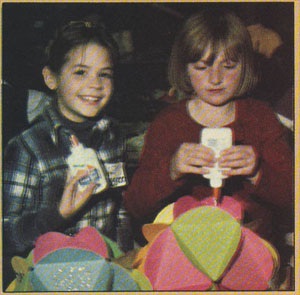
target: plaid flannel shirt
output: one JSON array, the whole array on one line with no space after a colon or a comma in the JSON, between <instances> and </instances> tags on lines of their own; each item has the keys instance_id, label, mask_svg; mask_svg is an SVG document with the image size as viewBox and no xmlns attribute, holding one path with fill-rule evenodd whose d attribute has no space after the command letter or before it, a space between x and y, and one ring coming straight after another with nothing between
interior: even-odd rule
<instances>
[{"instance_id":1,"label":"plaid flannel shirt","mask_svg":"<svg viewBox=\"0 0 300 295\"><path fill-rule=\"evenodd\" d=\"M51 231L57 231L72 235L85 226L94 226L102 233L118 242L121 248L131 247L131 239L128 217L122 206L121 188L110 189L92 197L86 206L70 220L63 220L58 211L58 207L64 188L68 167L66 159L70 153L70 139L71 132L60 121L54 110L54 106L50 103L45 109L39 121L26 131L11 140L5 150L4 157L3 181L4 207L3 211L4 221L4 244L8 252L18 253L32 248L37 237L44 233ZM123 161L124 149L124 141L115 122L107 117L103 118L95 124L92 137L92 146L97 152L98 158L105 163L115 163Z\"/></svg>"}]
</instances>

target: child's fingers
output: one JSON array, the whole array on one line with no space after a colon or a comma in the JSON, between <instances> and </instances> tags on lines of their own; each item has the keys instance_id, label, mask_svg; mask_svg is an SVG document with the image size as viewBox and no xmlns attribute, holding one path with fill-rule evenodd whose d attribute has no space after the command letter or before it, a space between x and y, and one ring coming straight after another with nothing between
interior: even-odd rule
<instances>
[{"instance_id":1,"label":"child's fingers","mask_svg":"<svg viewBox=\"0 0 300 295\"><path fill-rule=\"evenodd\" d=\"M250 166L256 162L251 158L247 158L239 157L241 158L236 158L228 159L225 161L219 164L220 167L229 168L237 168L246 167Z\"/></svg>"},{"instance_id":2,"label":"child's fingers","mask_svg":"<svg viewBox=\"0 0 300 295\"><path fill-rule=\"evenodd\" d=\"M201 154L206 155L207 159L208 158L214 159L215 157L215 152L210 148L200 144L199 146L198 144L198 150L197 152Z\"/></svg>"},{"instance_id":3,"label":"child's fingers","mask_svg":"<svg viewBox=\"0 0 300 295\"><path fill-rule=\"evenodd\" d=\"M89 169L80 169L74 175L70 170L67 176L67 179L64 190L60 205L60 212L64 217L68 217L74 214L78 209L80 207L85 203L87 198L91 195L96 185L95 183L92 183L88 186L84 190L78 191L78 184L80 179L89 175L90 171Z\"/></svg>"},{"instance_id":4,"label":"child's fingers","mask_svg":"<svg viewBox=\"0 0 300 295\"><path fill-rule=\"evenodd\" d=\"M74 175L73 171L69 171L67 177L66 184L69 184L74 183L81 179L83 177L87 176L89 173L89 169L80 169L79 171L78 169Z\"/></svg>"},{"instance_id":5,"label":"child's fingers","mask_svg":"<svg viewBox=\"0 0 300 295\"><path fill-rule=\"evenodd\" d=\"M186 165L181 168L182 173L187 174L205 174L209 173L209 169L205 168L205 167L189 165Z\"/></svg>"},{"instance_id":6,"label":"child's fingers","mask_svg":"<svg viewBox=\"0 0 300 295\"><path fill-rule=\"evenodd\" d=\"M221 154L219 161L219 167L230 168L232 169L223 172L224 175L250 175L254 171L256 164L256 155L253 148L250 146L235 146L229 149L228 149Z\"/></svg>"},{"instance_id":7,"label":"child's fingers","mask_svg":"<svg viewBox=\"0 0 300 295\"><path fill-rule=\"evenodd\" d=\"M207 159L199 158L190 158L188 162L186 164L187 166L202 167L213 167L214 165L214 163L210 161L205 160Z\"/></svg>"},{"instance_id":8,"label":"child's fingers","mask_svg":"<svg viewBox=\"0 0 300 295\"><path fill-rule=\"evenodd\" d=\"M253 148L248 146L235 146L231 148L223 151L220 155L219 161L218 161L220 166L221 166L226 163L227 164L232 162L241 161L248 161L249 159L251 160L256 158Z\"/></svg>"},{"instance_id":9,"label":"child's fingers","mask_svg":"<svg viewBox=\"0 0 300 295\"><path fill-rule=\"evenodd\" d=\"M173 180L176 180L184 174L188 173L199 174L204 174L209 172L205 167L213 167L214 163L215 163L214 154L212 150L199 144L191 143L183 143L176 152L171 160L170 169L170 175Z\"/></svg>"},{"instance_id":10,"label":"child's fingers","mask_svg":"<svg viewBox=\"0 0 300 295\"><path fill-rule=\"evenodd\" d=\"M187 143L183 144L182 144L177 153L175 157L175 163L176 161L178 167L182 167L192 165L197 166L201 166L205 164L208 165L211 160L212 163L213 159L213 155L208 151L202 148L200 148L198 144Z\"/></svg>"},{"instance_id":11,"label":"child's fingers","mask_svg":"<svg viewBox=\"0 0 300 295\"><path fill-rule=\"evenodd\" d=\"M65 190L59 208L60 213L64 218L68 218L74 215L77 211L83 207L92 195L96 185L95 183L90 183L84 190L80 191L77 190L77 182L76 180L75 185L70 185L69 187L70 189Z\"/></svg>"},{"instance_id":12,"label":"child's fingers","mask_svg":"<svg viewBox=\"0 0 300 295\"><path fill-rule=\"evenodd\" d=\"M72 195L76 192L78 184L78 182L81 178L85 176L87 174L84 172L79 172L75 175L68 175L64 190L63 197L67 195Z\"/></svg>"},{"instance_id":13,"label":"child's fingers","mask_svg":"<svg viewBox=\"0 0 300 295\"><path fill-rule=\"evenodd\" d=\"M214 158L214 154L213 150L203 145L194 143L183 143L180 147L178 151L181 155L185 156L196 157L204 157L208 159L212 159Z\"/></svg>"},{"instance_id":14,"label":"child's fingers","mask_svg":"<svg viewBox=\"0 0 300 295\"><path fill-rule=\"evenodd\" d=\"M97 184L95 183L90 183L85 189L81 191L76 193L76 195L74 199L74 208L76 211L80 209L82 206L86 204L86 203L90 198L93 194L93 192Z\"/></svg>"},{"instance_id":15,"label":"child's fingers","mask_svg":"<svg viewBox=\"0 0 300 295\"><path fill-rule=\"evenodd\" d=\"M181 173L192 173L201 174L206 173L207 168L206 170L204 167L213 167L214 163L213 161L208 161L207 159L200 157L188 156L180 162L179 162L177 166Z\"/></svg>"},{"instance_id":16,"label":"child's fingers","mask_svg":"<svg viewBox=\"0 0 300 295\"><path fill-rule=\"evenodd\" d=\"M206 166L213 167L216 161L214 151L209 148L206 147L202 145L196 145L192 150L188 159L188 161L187 163L194 166Z\"/></svg>"},{"instance_id":17,"label":"child's fingers","mask_svg":"<svg viewBox=\"0 0 300 295\"><path fill-rule=\"evenodd\" d=\"M237 157L235 156L241 152L241 146L233 146L227 149L225 149L220 153L219 162L226 159L231 159L235 157Z\"/></svg>"},{"instance_id":18,"label":"child's fingers","mask_svg":"<svg viewBox=\"0 0 300 295\"><path fill-rule=\"evenodd\" d=\"M245 175L249 175L250 173L250 169L247 167L241 167L243 168L231 169L222 173L225 175L232 176Z\"/></svg>"},{"instance_id":19,"label":"child's fingers","mask_svg":"<svg viewBox=\"0 0 300 295\"><path fill-rule=\"evenodd\" d=\"M232 175L230 176L237 175L248 175L252 174L253 171L255 166L255 161L251 159L245 159L241 160L238 160L230 162L226 167L231 169L227 170L223 171L224 176L225 175Z\"/></svg>"}]
</instances>

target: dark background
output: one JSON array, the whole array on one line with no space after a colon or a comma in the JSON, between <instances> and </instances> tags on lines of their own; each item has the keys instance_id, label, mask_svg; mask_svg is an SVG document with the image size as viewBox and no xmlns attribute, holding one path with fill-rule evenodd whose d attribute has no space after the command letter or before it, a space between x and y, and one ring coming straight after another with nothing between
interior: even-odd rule
<instances>
[{"instance_id":1,"label":"dark background","mask_svg":"<svg viewBox=\"0 0 300 295\"><path fill-rule=\"evenodd\" d=\"M130 55L121 60L116 79L115 99L110 106L109 112L123 122L151 121L155 115L164 105L161 101L153 98L153 92L158 89L168 91L169 87L167 79L167 65L171 47L176 33L184 20L193 13L206 7L213 9L217 6L224 6L236 12L244 21L246 25L260 23L269 28L273 29L280 34L284 44L283 48L272 62L258 56L258 62L265 73L263 81L255 93L257 98L267 100L275 104L293 84L294 18L294 2L244 3L176 3L3 3L2 10L2 59L3 67L2 71L3 83L2 103L3 125L3 144L5 145L10 138L28 127L26 116L27 89L46 90L41 73L43 49L57 26L66 19L77 20L88 14L99 14L112 33L128 30L132 35L134 50Z\"/></svg>"}]
</instances>

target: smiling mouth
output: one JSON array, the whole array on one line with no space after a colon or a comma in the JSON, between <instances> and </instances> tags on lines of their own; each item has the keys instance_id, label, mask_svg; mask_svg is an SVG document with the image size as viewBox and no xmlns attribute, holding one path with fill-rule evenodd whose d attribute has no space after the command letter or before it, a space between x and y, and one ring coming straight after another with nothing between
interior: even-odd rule
<instances>
[{"instance_id":1,"label":"smiling mouth","mask_svg":"<svg viewBox=\"0 0 300 295\"><path fill-rule=\"evenodd\" d=\"M83 95L79 95L79 97L83 100L87 102L94 103L96 103L100 101L104 96L93 96Z\"/></svg>"},{"instance_id":2,"label":"smiling mouth","mask_svg":"<svg viewBox=\"0 0 300 295\"><path fill-rule=\"evenodd\" d=\"M221 89L208 89L209 92L215 92L213 93L217 92L221 92L225 89L223 88L219 88Z\"/></svg>"}]
</instances>

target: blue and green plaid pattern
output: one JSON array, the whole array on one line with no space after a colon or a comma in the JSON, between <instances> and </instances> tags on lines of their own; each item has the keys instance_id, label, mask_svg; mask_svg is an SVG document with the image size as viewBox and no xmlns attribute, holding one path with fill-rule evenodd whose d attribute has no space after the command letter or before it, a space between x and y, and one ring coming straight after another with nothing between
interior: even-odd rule
<instances>
[{"instance_id":1,"label":"blue and green plaid pattern","mask_svg":"<svg viewBox=\"0 0 300 295\"><path fill-rule=\"evenodd\" d=\"M52 102L47 107L37 123L29 129L10 141L4 152L3 183L4 244L9 253L14 254L26 251L32 248L37 237L44 233L51 231L59 231L70 235L77 232L82 228L88 226L93 226L112 239L117 240L116 234L118 226L123 227L129 225L127 214L121 207L121 189L111 189L99 195L93 196L85 208L70 221L66 222L59 214L57 208L63 192L68 167L65 160L70 152L70 144L69 137L72 132L63 125L56 113ZM104 116L100 121L96 122L91 136L94 148L102 161L108 163L114 163L123 161L124 149L123 139L119 131L118 126L113 120Z\"/></svg>"}]
</instances>

